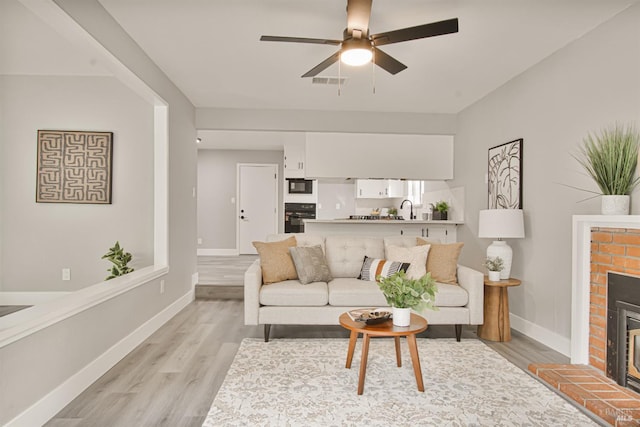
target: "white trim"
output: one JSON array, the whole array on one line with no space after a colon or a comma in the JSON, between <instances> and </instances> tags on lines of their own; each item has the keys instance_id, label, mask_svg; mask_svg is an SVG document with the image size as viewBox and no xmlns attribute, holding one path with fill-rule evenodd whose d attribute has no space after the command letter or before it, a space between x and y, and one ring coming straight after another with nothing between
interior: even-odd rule
<instances>
[{"instance_id":1,"label":"white trim","mask_svg":"<svg viewBox=\"0 0 640 427\"><path fill-rule=\"evenodd\" d=\"M197 249L197 255L200 256L239 256L239 249L207 249L203 248L201 249Z\"/></svg>"},{"instance_id":2,"label":"white trim","mask_svg":"<svg viewBox=\"0 0 640 427\"><path fill-rule=\"evenodd\" d=\"M589 319L591 235L591 229L595 227L640 229L640 215L574 215L573 220L572 266L572 307L571 348L571 364L589 364Z\"/></svg>"},{"instance_id":3,"label":"white trim","mask_svg":"<svg viewBox=\"0 0 640 427\"><path fill-rule=\"evenodd\" d=\"M103 282L71 293L65 297L52 300L11 314L12 315L0 317L0 348L10 344L30 334L46 328L67 318L84 311L167 274L169 270L168 266L157 270L153 267L147 267L111 280L107 282Z\"/></svg>"},{"instance_id":4,"label":"white trim","mask_svg":"<svg viewBox=\"0 0 640 427\"><path fill-rule=\"evenodd\" d=\"M565 337L511 313L510 314L510 320L512 328L566 356L570 356L571 344L571 340Z\"/></svg>"},{"instance_id":5,"label":"white trim","mask_svg":"<svg viewBox=\"0 0 640 427\"><path fill-rule=\"evenodd\" d=\"M5 425L11 427L43 425L82 392L151 335L191 302L194 298L194 294L190 291L153 317L117 343L59 386Z\"/></svg>"},{"instance_id":6,"label":"white trim","mask_svg":"<svg viewBox=\"0 0 640 427\"><path fill-rule=\"evenodd\" d=\"M33 305L40 304L69 294L72 292L22 292L0 291L0 305Z\"/></svg>"}]
</instances>

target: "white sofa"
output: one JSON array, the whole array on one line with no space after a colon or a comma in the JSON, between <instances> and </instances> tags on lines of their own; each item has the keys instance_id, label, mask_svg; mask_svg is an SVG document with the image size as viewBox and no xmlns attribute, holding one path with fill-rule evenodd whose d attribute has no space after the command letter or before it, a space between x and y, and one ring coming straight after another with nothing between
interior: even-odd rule
<instances>
[{"instance_id":1,"label":"white sofa","mask_svg":"<svg viewBox=\"0 0 640 427\"><path fill-rule=\"evenodd\" d=\"M268 236L267 242L279 241L295 235L298 246L322 245L333 280L326 282L316 282L303 285L297 279L263 285L260 260L256 260L244 274L245 325L264 325L264 339L268 342L271 325L287 324L328 325L338 324L340 314L355 308L370 307L388 307L386 300L376 283L357 279L365 257L385 259L385 244L407 247L417 246L416 237L400 236L387 237L343 236L321 236L301 233L297 234L281 234ZM436 298L437 311L427 310L420 313L432 325L448 324L455 325L456 339L460 340L462 325L478 325L483 323L483 273L458 264L457 269L458 285L439 283Z\"/></svg>"}]
</instances>

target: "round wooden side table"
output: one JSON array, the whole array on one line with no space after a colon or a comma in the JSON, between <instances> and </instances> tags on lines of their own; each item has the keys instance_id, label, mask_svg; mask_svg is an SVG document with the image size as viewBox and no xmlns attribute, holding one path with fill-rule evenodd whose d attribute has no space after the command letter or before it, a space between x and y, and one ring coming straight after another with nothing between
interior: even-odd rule
<instances>
[{"instance_id":1,"label":"round wooden side table","mask_svg":"<svg viewBox=\"0 0 640 427\"><path fill-rule=\"evenodd\" d=\"M478 337L486 340L503 342L511 340L509 312L508 287L521 285L521 281L517 279L511 278L498 281L490 281L486 275L484 278L484 324L478 326L477 333Z\"/></svg>"},{"instance_id":2,"label":"round wooden side table","mask_svg":"<svg viewBox=\"0 0 640 427\"><path fill-rule=\"evenodd\" d=\"M428 325L426 319L414 313L411 313L410 325L406 327L394 326L391 319L385 322L374 325L367 325L363 322L357 322L351 319L348 313L343 313L339 318L340 325L350 331L350 338L345 368L350 369L357 339L359 334L362 334L363 339L362 344L362 354L360 366L358 389L357 394L363 395L370 338L373 337L393 337L395 342L397 366L401 367L400 337L406 337L410 353L418 390L424 393L424 387L416 339L416 334L422 332L427 329Z\"/></svg>"}]
</instances>

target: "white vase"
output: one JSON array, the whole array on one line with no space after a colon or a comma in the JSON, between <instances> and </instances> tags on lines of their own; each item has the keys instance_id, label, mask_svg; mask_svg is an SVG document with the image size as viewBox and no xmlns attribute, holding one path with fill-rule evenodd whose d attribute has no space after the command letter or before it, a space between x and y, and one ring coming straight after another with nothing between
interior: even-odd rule
<instances>
[{"instance_id":1,"label":"white vase","mask_svg":"<svg viewBox=\"0 0 640 427\"><path fill-rule=\"evenodd\" d=\"M503 270L499 274L501 279L507 279L510 277L510 273L512 261L512 248L505 242L507 241L500 240L496 241L493 241L491 245L487 248L486 257L493 259L499 256L503 261Z\"/></svg>"},{"instance_id":2,"label":"white vase","mask_svg":"<svg viewBox=\"0 0 640 427\"><path fill-rule=\"evenodd\" d=\"M488 277L490 281L500 281L501 277L500 278L501 272L499 271L489 271L488 273Z\"/></svg>"},{"instance_id":3,"label":"white vase","mask_svg":"<svg viewBox=\"0 0 640 427\"><path fill-rule=\"evenodd\" d=\"M602 215L629 215L630 195L603 195L601 202L601 211Z\"/></svg>"},{"instance_id":4,"label":"white vase","mask_svg":"<svg viewBox=\"0 0 640 427\"><path fill-rule=\"evenodd\" d=\"M393 324L396 326L410 326L410 320L411 308L402 308L392 307L393 317Z\"/></svg>"}]
</instances>

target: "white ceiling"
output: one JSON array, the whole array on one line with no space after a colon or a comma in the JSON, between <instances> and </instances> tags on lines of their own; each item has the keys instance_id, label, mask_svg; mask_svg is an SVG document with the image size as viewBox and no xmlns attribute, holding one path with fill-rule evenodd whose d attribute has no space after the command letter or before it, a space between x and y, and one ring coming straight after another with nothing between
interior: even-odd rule
<instances>
[{"instance_id":1,"label":"white ceiling","mask_svg":"<svg viewBox=\"0 0 640 427\"><path fill-rule=\"evenodd\" d=\"M374 0L370 25L371 32L376 33L459 17L460 33L384 46L383 50L409 67L393 77L378 67L375 71L376 94L372 93L372 70L370 66L356 69L342 66L342 74L350 78L338 98L336 86L312 85L310 79L301 79L301 75L336 51L336 46L265 42L259 41L261 34L341 39L346 23L345 0L100 0L104 6L197 107L415 112L436 113L457 113L525 70L608 19L638 0ZM334 65L320 74L334 76L338 75L338 66Z\"/></svg>"},{"instance_id":2,"label":"white ceiling","mask_svg":"<svg viewBox=\"0 0 640 427\"><path fill-rule=\"evenodd\" d=\"M377 33L455 17L459 18L460 33L384 46L383 50L409 67L393 77L381 69L341 67L342 76L349 78L339 97L335 85L315 85L300 76L336 51L337 47L311 44L259 42L261 34L340 39L346 23L345 0L99 0L131 36L189 98L196 107L442 113L457 113L519 74L639 0L374 0L370 25L371 33ZM76 46L30 12L17 0L0 0L0 74L53 75L109 75L108 67L99 60ZM202 148L282 149L282 133L201 131ZM337 76L339 66L333 65L323 72L322 76ZM374 78L376 93L372 93Z\"/></svg>"}]
</instances>

